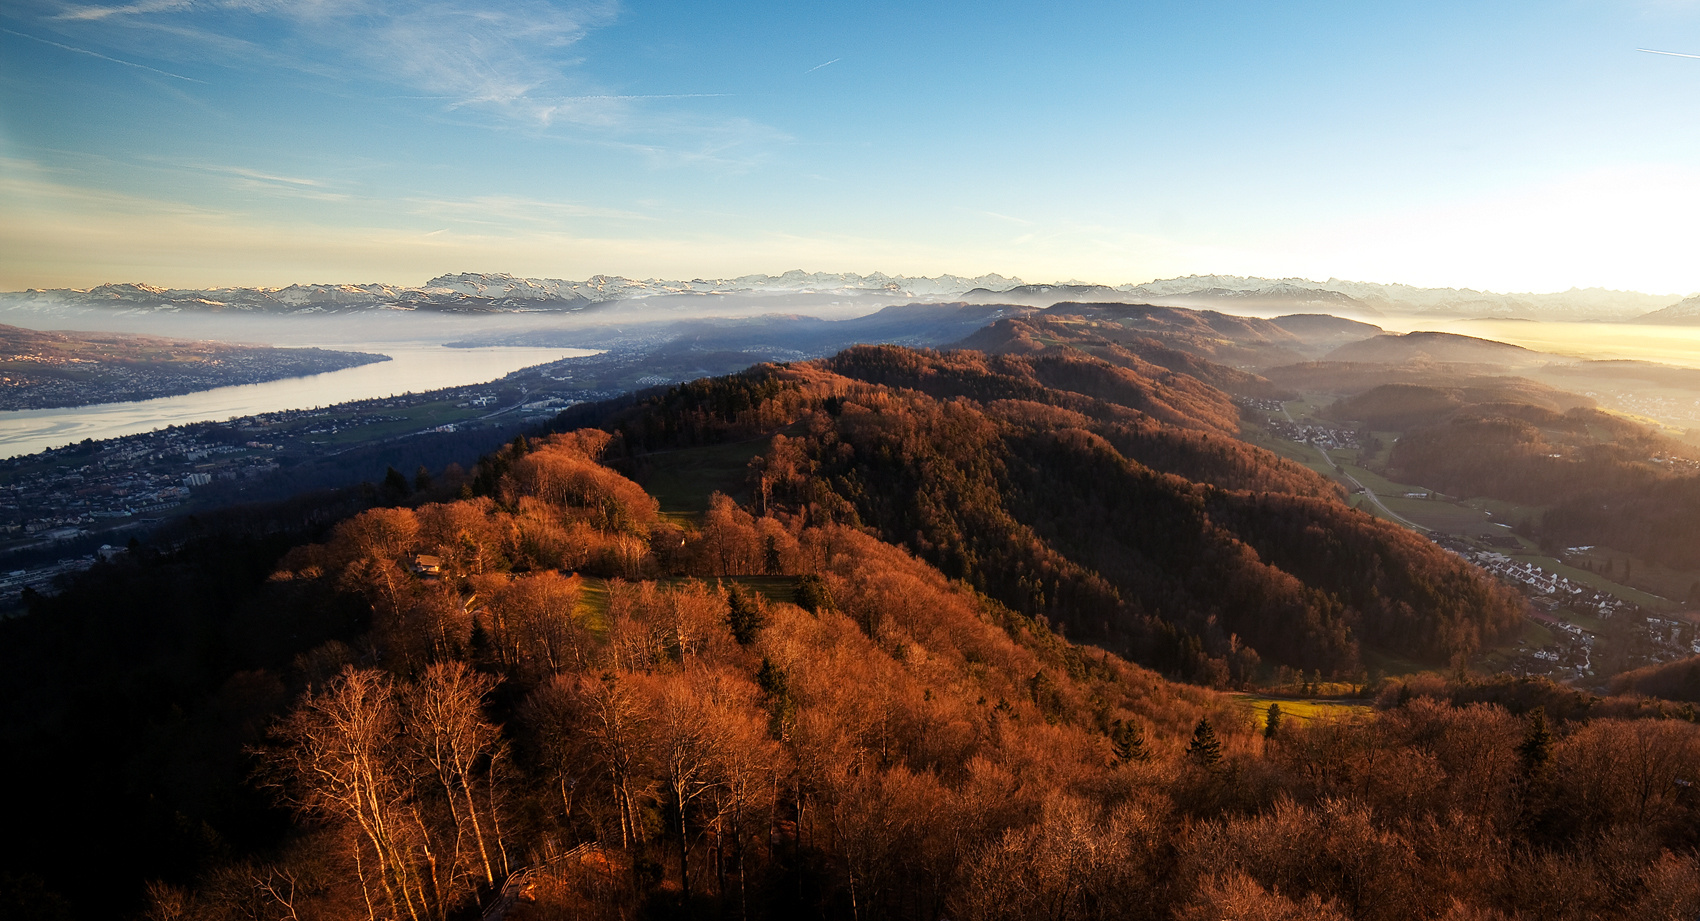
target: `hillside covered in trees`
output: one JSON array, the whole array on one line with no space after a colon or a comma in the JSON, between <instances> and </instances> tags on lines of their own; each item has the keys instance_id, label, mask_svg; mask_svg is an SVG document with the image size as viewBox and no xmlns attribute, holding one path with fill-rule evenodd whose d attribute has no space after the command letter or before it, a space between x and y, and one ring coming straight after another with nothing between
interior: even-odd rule
<instances>
[{"instance_id":1,"label":"hillside covered in trees","mask_svg":"<svg viewBox=\"0 0 1700 921\"><path fill-rule=\"evenodd\" d=\"M1382 686L1376 709L1315 721L1256 711L1208 686L1255 679L1259 658L1352 677L1362 644L1393 643L1442 665L1516 618L1516 601L1425 542L1346 508L1326 481L1234 439L1236 412L1223 393L1168 369L1051 346L1017 355L873 348L676 387L645 400L569 411L556 434L515 441L462 477L445 475L412 495L405 479L367 493L362 512L326 499L185 533L174 552L136 551L0 629L0 681L7 789L18 790L0 895L36 917L375 919L691 917L1321 919L1687 918L1700 910L1699 733L1692 708L1587 696L1538 682L1419 679ZM662 464L747 447L747 476L694 517L668 512L641 484Z\"/></svg>"},{"instance_id":2,"label":"hillside covered in trees","mask_svg":"<svg viewBox=\"0 0 1700 921\"><path fill-rule=\"evenodd\" d=\"M745 375L692 384L601 422L618 430L637 470L647 452L778 433L757 461L757 507L777 514L868 528L1022 614L1045 619L1074 637L1117 650L1176 677L1218 685L1245 682L1263 661L1349 678L1361 671L1361 644L1382 645L1444 665L1514 625L1521 609L1517 598L1425 539L1346 507L1332 484L1307 469L1237 440L1237 410L1220 391L1122 352L1119 364L1066 347L1004 356L864 347L814 365L752 370Z\"/></svg>"}]
</instances>

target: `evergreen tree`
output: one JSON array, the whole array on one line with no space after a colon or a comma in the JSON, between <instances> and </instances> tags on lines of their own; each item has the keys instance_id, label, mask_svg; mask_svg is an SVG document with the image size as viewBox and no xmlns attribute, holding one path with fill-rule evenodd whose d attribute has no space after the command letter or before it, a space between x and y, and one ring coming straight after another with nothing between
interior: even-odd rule
<instances>
[{"instance_id":1,"label":"evergreen tree","mask_svg":"<svg viewBox=\"0 0 1700 921\"><path fill-rule=\"evenodd\" d=\"M831 595L823 579L817 575L805 575L798 579L793 598L795 604L812 613L817 613L823 609L830 609L834 606Z\"/></svg>"},{"instance_id":2,"label":"evergreen tree","mask_svg":"<svg viewBox=\"0 0 1700 921\"><path fill-rule=\"evenodd\" d=\"M1197 724L1192 738L1186 749L1186 757L1205 767L1213 767L1222 760L1221 744L1208 718L1201 718Z\"/></svg>"},{"instance_id":3,"label":"evergreen tree","mask_svg":"<svg viewBox=\"0 0 1700 921\"><path fill-rule=\"evenodd\" d=\"M1518 749L1525 775L1536 776L1543 772L1551 760L1554 740L1548 726L1544 707L1536 707L1528 714L1528 725L1524 739Z\"/></svg>"},{"instance_id":4,"label":"evergreen tree","mask_svg":"<svg viewBox=\"0 0 1700 921\"><path fill-rule=\"evenodd\" d=\"M1119 763L1144 762L1150 758L1144 742L1143 733L1137 724L1117 719L1112 727L1109 735L1116 758Z\"/></svg>"},{"instance_id":5,"label":"evergreen tree","mask_svg":"<svg viewBox=\"0 0 1700 921\"><path fill-rule=\"evenodd\" d=\"M406 477L391 465L387 470L382 484L384 491L397 501L406 497L410 494L411 488Z\"/></svg>"},{"instance_id":6,"label":"evergreen tree","mask_svg":"<svg viewBox=\"0 0 1700 921\"><path fill-rule=\"evenodd\" d=\"M748 646L754 642L766 619L758 601L750 590L737 583L732 583L728 595L728 622L736 641L743 646Z\"/></svg>"},{"instance_id":7,"label":"evergreen tree","mask_svg":"<svg viewBox=\"0 0 1700 921\"><path fill-rule=\"evenodd\" d=\"M796 705L790 691L787 674L764 655L756 680L766 699L769 718L769 731L773 738L784 740L795 720Z\"/></svg>"},{"instance_id":8,"label":"evergreen tree","mask_svg":"<svg viewBox=\"0 0 1700 921\"><path fill-rule=\"evenodd\" d=\"M1282 712L1278 703L1272 703L1267 710L1265 729L1264 733L1266 738L1271 739L1275 738L1279 730L1282 718Z\"/></svg>"}]
</instances>

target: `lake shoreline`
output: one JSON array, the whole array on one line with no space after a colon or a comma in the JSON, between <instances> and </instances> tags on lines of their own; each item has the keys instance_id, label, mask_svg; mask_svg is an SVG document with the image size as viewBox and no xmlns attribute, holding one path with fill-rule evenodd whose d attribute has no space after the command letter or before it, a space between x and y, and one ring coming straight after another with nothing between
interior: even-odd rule
<instances>
[{"instance_id":1,"label":"lake shoreline","mask_svg":"<svg viewBox=\"0 0 1700 921\"><path fill-rule=\"evenodd\" d=\"M201 422L213 422L274 412L333 406L344 403L495 382L518 370L565 359L599 354L596 350L565 348L495 347L451 350L438 343L382 343L383 360L311 375L222 387L143 400L0 412L0 458L14 458L89 440L101 440ZM362 344L343 343L344 349L362 349ZM376 344L364 346L376 355Z\"/></svg>"}]
</instances>

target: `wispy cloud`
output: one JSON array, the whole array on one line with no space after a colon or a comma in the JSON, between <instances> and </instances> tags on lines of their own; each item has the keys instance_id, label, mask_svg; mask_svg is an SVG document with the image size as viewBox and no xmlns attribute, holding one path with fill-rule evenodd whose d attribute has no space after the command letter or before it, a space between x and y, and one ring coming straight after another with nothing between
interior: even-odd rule
<instances>
[{"instance_id":1,"label":"wispy cloud","mask_svg":"<svg viewBox=\"0 0 1700 921\"><path fill-rule=\"evenodd\" d=\"M197 83L204 83L204 81L141 64L116 58L89 50L49 40L8 29L0 28L4 32L74 53L92 57L129 67L147 71L180 80Z\"/></svg>"},{"instance_id":2,"label":"wispy cloud","mask_svg":"<svg viewBox=\"0 0 1700 921\"><path fill-rule=\"evenodd\" d=\"M817 65L803 72L803 76L812 73L830 65L839 62L843 58L836 58Z\"/></svg>"},{"instance_id":3,"label":"wispy cloud","mask_svg":"<svg viewBox=\"0 0 1700 921\"><path fill-rule=\"evenodd\" d=\"M188 168L209 172L223 173L262 183L298 187L320 188L326 185L322 180L286 176L263 172L243 167L211 165L189 165Z\"/></svg>"},{"instance_id":4,"label":"wispy cloud","mask_svg":"<svg viewBox=\"0 0 1700 921\"><path fill-rule=\"evenodd\" d=\"M1641 48L1636 50L1645 53L1690 58L1700 58L1700 55Z\"/></svg>"},{"instance_id":5,"label":"wispy cloud","mask_svg":"<svg viewBox=\"0 0 1700 921\"><path fill-rule=\"evenodd\" d=\"M97 21L111 17L166 12L188 9L193 5L187 0L154 0L156 1L113 6L70 6L54 18L76 21Z\"/></svg>"},{"instance_id":6,"label":"wispy cloud","mask_svg":"<svg viewBox=\"0 0 1700 921\"><path fill-rule=\"evenodd\" d=\"M145 0L105 4L72 3L65 0L24 0L46 5L41 20L67 36L84 36L109 48L132 48L151 57L209 63L240 70L288 70L322 79L318 89L337 95L437 102L439 116L459 124L571 136L580 140L636 147L652 160L745 168L763 158L757 146L783 139L782 134L697 104L731 95L706 88L679 87L677 92L622 92L599 81L579 45L587 35L616 21L618 0Z\"/></svg>"},{"instance_id":7,"label":"wispy cloud","mask_svg":"<svg viewBox=\"0 0 1700 921\"><path fill-rule=\"evenodd\" d=\"M292 67L306 72L376 80L445 99L455 106L500 106L519 114L534 114L575 89L573 46L591 31L614 21L618 5L610 0L553 3L542 0L440 0L422 3L405 0L142 0L132 3L108 5L64 4L49 18L70 29L80 25L116 35L126 30L170 34L179 40L178 54L203 55L209 51L233 65L254 48L269 50L265 63Z\"/></svg>"}]
</instances>

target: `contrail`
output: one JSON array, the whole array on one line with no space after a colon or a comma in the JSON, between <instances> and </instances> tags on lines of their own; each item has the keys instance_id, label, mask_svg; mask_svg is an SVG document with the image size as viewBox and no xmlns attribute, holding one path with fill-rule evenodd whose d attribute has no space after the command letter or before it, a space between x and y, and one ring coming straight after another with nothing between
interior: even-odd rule
<instances>
[{"instance_id":1,"label":"contrail","mask_svg":"<svg viewBox=\"0 0 1700 921\"><path fill-rule=\"evenodd\" d=\"M1688 58L1700 58L1700 55L1647 49L1636 49L1640 52Z\"/></svg>"},{"instance_id":2,"label":"contrail","mask_svg":"<svg viewBox=\"0 0 1700 921\"><path fill-rule=\"evenodd\" d=\"M804 72L804 75L806 75L842 60L842 58L837 58L832 60L815 66Z\"/></svg>"},{"instance_id":3,"label":"contrail","mask_svg":"<svg viewBox=\"0 0 1700 921\"><path fill-rule=\"evenodd\" d=\"M8 29L0 28L4 32L29 39L74 53L83 54L126 66L145 70L166 76L190 82L205 84L205 81L165 71L145 65L122 60L84 49L40 38Z\"/></svg>"},{"instance_id":4,"label":"contrail","mask_svg":"<svg viewBox=\"0 0 1700 921\"><path fill-rule=\"evenodd\" d=\"M561 97L570 100L617 100L640 99L716 98L728 97L736 94L724 93L676 93L674 94L609 94L585 95Z\"/></svg>"}]
</instances>

